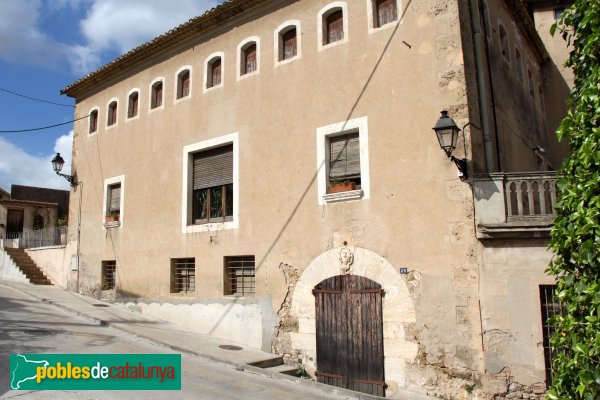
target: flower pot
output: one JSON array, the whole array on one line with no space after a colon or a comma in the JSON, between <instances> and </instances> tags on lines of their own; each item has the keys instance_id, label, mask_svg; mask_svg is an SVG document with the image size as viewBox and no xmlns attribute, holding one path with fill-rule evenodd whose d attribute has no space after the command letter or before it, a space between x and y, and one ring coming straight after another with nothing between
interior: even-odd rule
<instances>
[{"instance_id":1,"label":"flower pot","mask_svg":"<svg viewBox=\"0 0 600 400\"><path fill-rule=\"evenodd\" d=\"M110 215L105 217L105 222L107 223L118 222L120 217L119 215Z\"/></svg>"},{"instance_id":2,"label":"flower pot","mask_svg":"<svg viewBox=\"0 0 600 400\"><path fill-rule=\"evenodd\" d=\"M356 183L352 181L347 181L349 182L335 183L330 185L329 188L329 193L333 193L344 192L348 191L355 190L356 186Z\"/></svg>"}]
</instances>

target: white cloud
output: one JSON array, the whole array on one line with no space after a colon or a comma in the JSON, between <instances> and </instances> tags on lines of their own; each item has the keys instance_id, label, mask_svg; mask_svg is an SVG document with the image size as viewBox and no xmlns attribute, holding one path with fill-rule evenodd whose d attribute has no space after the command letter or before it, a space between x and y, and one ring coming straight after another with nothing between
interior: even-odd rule
<instances>
[{"instance_id":1,"label":"white cloud","mask_svg":"<svg viewBox=\"0 0 600 400\"><path fill-rule=\"evenodd\" d=\"M0 148L2 151L0 154L0 187L9 192L12 184L68 190L69 186L68 182L63 178L56 175L53 170L50 162L55 154L53 154L43 157L31 155L21 148L1 137L0 138ZM62 135L55 141L54 152L60 152L65 161L65 165L62 172L66 174L70 174L71 158L72 139L73 131L68 134Z\"/></svg>"},{"instance_id":2,"label":"white cloud","mask_svg":"<svg viewBox=\"0 0 600 400\"><path fill-rule=\"evenodd\" d=\"M64 60L68 61L73 72L79 75L83 75L100 66L103 54L124 53L153 38L202 13L209 8L219 4L220 0L180 0L173 2L160 0L63 0L44 2L40 0L1 0L0 5L0 57L13 62L30 63L57 68ZM74 45L62 43L54 39L41 29L39 23L41 13L54 11L65 7L87 10L85 16L78 24L85 42Z\"/></svg>"}]
</instances>

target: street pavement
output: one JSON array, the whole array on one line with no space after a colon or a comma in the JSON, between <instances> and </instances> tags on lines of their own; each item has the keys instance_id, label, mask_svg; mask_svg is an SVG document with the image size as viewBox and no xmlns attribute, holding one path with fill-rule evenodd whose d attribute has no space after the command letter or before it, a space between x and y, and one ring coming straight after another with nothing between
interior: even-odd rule
<instances>
[{"instance_id":1,"label":"street pavement","mask_svg":"<svg viewBox=\"0 0 600 400\"><path fill-rule=\"evenodd\" d=\"M225 350L218 347L225 344L238 345L232 342L190 332L178 326L71 292L55 286L41 286L1 280L0 288L0 399L145 399L328 399L373 399L374 397L329 386L247 365L251 362L272 358L272 354L245 348L238 351ZM182 353L182 391L168 391L9 391L9 357L10 353L166 353Z\"/></svg>"}]
</instances>

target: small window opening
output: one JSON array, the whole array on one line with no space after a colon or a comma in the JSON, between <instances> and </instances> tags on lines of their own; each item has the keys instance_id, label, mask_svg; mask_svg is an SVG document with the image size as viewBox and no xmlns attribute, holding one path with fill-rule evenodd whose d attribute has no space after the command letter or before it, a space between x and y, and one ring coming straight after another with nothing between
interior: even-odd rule
<instances>
[{"instance_id":1,"label":"small window opening","mask_svg":"<svg viewBox=\"0 0 600 400\"><path fill-rule=\"evenodd\" d=\"M195 258L182 258L180 259L171 259L171 293L195 293Z\"/></svg>"},{"instance_id":2,"label":"small window opening","mask_svg":"<svg viewBox=\"0 0 600 400\"><path fill-rule=\"evenodd\" d=\"M396 0L374 0L373 2L374 8L373 12L374 22L374 27L380 27L395 21L397 20L397 9Z\"/></svg>"},{"instance_id":3,"label":"small window opening","mask_svg":"<svg viewBox=\"0 0 600 400\"><path fill-rule=\"evenodd\" d=\"M507 60L511 59L510 58L509 53L509 48L508 37L507 33L505 29L501 24L499 28L500 47L502 56Z\"/></svg>"},{"instance_id":4,"label":"small window opening","mask_svg":"<svg viewBox=\"0 0 600 400\"><path fill-rule=\"evenodd\" d=\"M101 282L102 290L112 290L116 288L116 261L112 260L108 261L102 261L102 280Z\"/></svg>"},{"instance_id":5,"label":"small window opening","mask_svg":"<svg viewBox=\"0 0 600 400\"><path fill-rule=\"evenodd\" d=\"M355 132L332 137L329 138L329 173L328 177L329 183L329 192L346 191L360 188L361 182L360 159L360 150L359 133Z\"/></svg>"},{"instance_id":6,"label":"small window opening","mask_svg":"<svg viewBox=\"0 0 600 400\"><path fill-rule=\"evenodd\" d=\"M177 99L180 99L189 96L190 92L190 72L189 70L185 70L181 72L180 72L178 76L177 93Z\"/></svg>"},{"instance_id":7,"label":"small window opening","mask_svg":"<svg viewBox=\"0 0 600 400\"><path fill-rule=\"evenodd\" d=\"M516 66L518 79L522 82L524 77L523 70L523 63L521 55L519 50L515 48L515 52Z\"/></svg>"},{"instance_id":8,"label":"small window opening","mask_svg":"<svg viewBox=\"0 0 600 400\"><path fill-rule=\"evenodd\" d=\"M257 70L257 47L255 41L246 45L242 50L242 65L241 72L242 70L241 76L242 75L254 72Z\"/></svg>"},{"instance_id":9,"label":"small window opening","mask_svg":"<svg viewBox=\"0 0 600 400\"><path fill-rule=\"evenodd\" d=\"M151 94L151 107L152 109L157 108L162 106L163 96L163 85L162 81L158 81L160 82L157 82L152 85Z\"/></svg>"},{"instance_id":10,"label":"small window opening","mask_svg":"<svg viewBox=\"0 0 600 400\"><path fill-rule=\"evenodd\" d=\"M280 61L288 60L295 57L297 54L297 34L296 27L294 26L285 31L280 35L281 39Z\"/></svg>"},{"instance_id":11,"label":"small window opening","mask_svg":"<svg viewBox=\"0 0 600 400\"><path fill-rule=\"evenodd\" d=\"M221 84L222 76L222 62L221 57L216 57L208 63L207 88L215 87Z\"/></svg>"},{"instance_id":12,"label":"small window opening","mask_svg":"<svg viewBox=\"0 0 600 400\"><path fill-rule=\"evenodd\" d=\"M136 92L130 94L129 98L128 111L128 118L132 118L136 116L137 116L138 112L139 98L139 94L136 90Z\"/></svg>"},{"instance_id":13,"label":"small window opening","mask_svg":"<svg viewBox=\"0 0 600 400\"><path fill-rule=\"evenodd\" d=\"M342 9L335 9L324 17L323 26L325 30L323 37L324 41L323 45L324 44L328 44L343 40L344 36L343 25L343 13Z\"/></svg>"},{"instance_id":14,"label":"small window opening","mask_svg":"<svg viewBox=\"0 0 600 400\"><path fill-rule=\"evenodd\" d=\"M252 256L232 256L224 258L224 270L225 280L224 295L245 296L255 296L255 256L251 255Z\"/></svg>"},{"instance_id":15,"label":"small window opening","mask_svg":"<svg viewBox=\"0 0 600 400\"><path fill-rule=\"evenodd\" d=\"M106 217L120 217L121 189L121 183L117 183L108 186L107 191L107 196Z\"/></svg>"},{"instance_id":16,"label":"small window opening","mask_svg":"<svg viewBox=\"0 0 600 400\"><path fill-rule=\"evenodd\" d=\"M90 114L89 127L89 132L90 134L95 132L97 131L98 123L98 112L97 110L93 110Z\"/></svg>"},{"instance_id":17,"label":"small window opening","mask_svg":"<svg viewBox=\"0 0 600 400\"><path fill-rule=\"evenodd\" d=\"M546 377L546 387L551 388L553 381L552 364L553 360L557 355L557 350L552 348L550 344L550 340L554 333L556 326L549 320L553 317L562 314L564 311L564 306L560 301L556 294L556 285L539 285L540 296L541 314L542 324L543 342Z\"/></svg>"},{"instance_id":18,"label":"small window opening","mask_svg":"<svg viewBox=\"0 0 600 400\"><path fill-rule=\"evenodd\" d=\"M108 118L107 125L110 126L116 124L117 120L117 103L118 102L114 101L110 103L108 111Z\"/></svg>"}]
</instances>

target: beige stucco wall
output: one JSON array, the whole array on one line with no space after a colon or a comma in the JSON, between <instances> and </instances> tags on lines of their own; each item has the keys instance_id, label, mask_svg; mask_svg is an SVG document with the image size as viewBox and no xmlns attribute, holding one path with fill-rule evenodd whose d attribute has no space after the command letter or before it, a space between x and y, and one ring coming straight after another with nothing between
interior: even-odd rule
<instances>
[{"instance_id":1,"label":"beige stucco wall","mask_svg":"<svg viewBox=\"0 0 600 400\"><path fill-rule=\"evenodd\" d=\"M483 266L481 272L481 298L483 333L483 338L485 349L485 369L492 374L504 373L513 383L530 386L535 384L544 387L545 380L543 342L540 297L539 286L545 284L554 284L554 279L544 274L544 270L550 262L552 254L546 247L546 241L542 239L522 241L505 239L503 240L485 241L482 245Z\"/></svg>"},{"instance_id":2,"label":"beige stucco wall","mask_svg":"<svg viewBox=\"0 0 600 400\"><path fill-rule=\"evenodd\" d=\"M469 37L460 31L469 25L466 2L422 0L402 1L403 21L373 32L367 25L367 1L348 1L348 41L320 50L317 44L317 16L328 1L278 2L267 12L261 11L189 41L140 67L98 85L97 91L77 99L76 118L99 108L99 130L90 136L86 120L74 124L73 166L81 185L71 191L71 204L77 204L82 195L80 273L68 272L71 289L77 277L82 292L100 297L101 261L117 260L117 301L136 299L136 304L157 315L168 316L171 303L181 302L181 297L170 293L170 258L195 257L196 292L175 309L200 331L210 328L224 337L240 321L234 314L214 312L222 303L235 300L223 295L223 256L256 255L256 303L261 303L261 332L249 342L263 346L272 339L273 314L283 310L289 287L281 265L293 266L301 277L345 242L385 266L386 279L378 282L402 293L398 300L415 312L402 320L405 309L387 308L388 321L401 321L397 331L387 326L387 332L403 332L386 351L395 362L386 364L392 390L409 386L431 395L460 397L485 374L479 301L481 251L474 232L471 186L458 180L454 164L447 159L431 129L444 108L462 127L479 107L467 94L474 91L473 72L465 74L464 65L473 66ZM206 232L182 233L182 211L184 147L234 133L239 149L238 215L236 229L214 229ZM355 119L367 120L369 173L370 196L359 200L320 205L318 197L317 137L319 128ZM298 20L301 28L301 57L279 66L274 63L273 31L287 20ZM237 80L236 48L251 35L260 37L260 73ZM122 180L121 227L106 229L103 225L105 181L117 177ZM223 86L204 92L204 61L214 52L223 52ZM184 66L192 66L191 98L175 102L175 75ZM165 78L164 108L149 111L149 87L159 76ZM301 346L311 325L305 321L292 332L292 347L310 359L310 348ZM125 119L127 95L134 87L140 90L139 117ZM106 128L107 104L115 98L119 100L118 124ZM516 160L512 168L531 166L522 148L511 150ZM73 229L79 218L79 211L71 206L69 220ZM405 278L398 274L401 267L410 271ZM519 119L507 110L506 119ZM257 321L259 313L245 312ZM324 271L336 274L329 264ZM456 155L465 156L461 145ZM76 229L69 230L73 242ZM210 313L202 312L209 303Z\"/></svg>"}]
</instances>

